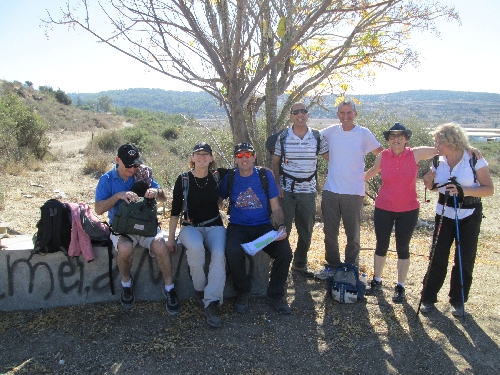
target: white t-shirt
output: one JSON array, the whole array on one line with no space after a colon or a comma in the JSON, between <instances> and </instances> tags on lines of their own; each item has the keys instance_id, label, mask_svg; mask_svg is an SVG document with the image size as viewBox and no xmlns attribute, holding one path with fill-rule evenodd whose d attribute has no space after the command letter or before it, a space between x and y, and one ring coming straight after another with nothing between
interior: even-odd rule
<instances>
[{"instance_id":1,"label":"white t-shirt","mask_svg":"<svg viewBox=\"0 0 500 375\"><path fill-rule=\"evenodd\" d=\"M458 164L450 172L450 167L445 156L439 156L439 164L437 170L432 165L432 170L436 172L434 182L439 186L444 184L453 176L460 185L466 187L473 187L480 186L479 182L474 182L474 175L469 161L470 157L467 151L464 151L464 155ZM474 209L468 209L458 208L457 213L458 219L462 219L473 214ZM446 206L444 216L451 219L455 219L455 211L454 207ZM475 171L488 165L485 159L482 158L477 160L475 167ZM436 208L436 213L440 214L442 213L443 205L437 203ZM438 189L439 193L445 194L446 190L446 187L442 187Z\"/></svg>"},{"instance_id":2,"label":"white t-shirt","mask_svg":"<svg viewBox=\"0 0 500 375\"><path fill-rule=\"evenodd\" d=\"M364 158L366 154L380 147L380 144L368 128L357 125L350 131L344 131L341 125L333 125L323 130L322 133L325 137L329 146L329 158L328 173L324 189L335 193L365 196L364 168L365 168Z\"/></svg>"}]
</instances>

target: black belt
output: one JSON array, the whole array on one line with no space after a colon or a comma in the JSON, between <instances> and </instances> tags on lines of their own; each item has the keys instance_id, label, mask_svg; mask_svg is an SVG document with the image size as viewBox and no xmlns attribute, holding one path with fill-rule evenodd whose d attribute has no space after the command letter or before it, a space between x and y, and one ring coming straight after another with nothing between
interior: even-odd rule
<instances>
[{"instance_id":1,"label":"black belt","mask_svg":"<svg viewBox=\"0 0 500 375\"><path fill-rule=\"evenodd\" d=\"M220 217L220 214L213 218L200 223L196 223L184 221L183 220L182 225L188 226L199 227L203 227L210 223L214 222L216 220Z\"/></svg>"},{"instance_id":2,"label":"black belt","mask_svg":"<svg viewBox=\"0 0 500 375\"><path fill-rule=\"evenodd\" d=\"M281 171L283 183L283 186L286 187L286 182L285 177L287 177L291 179L292 181L291 188L291 192L294 192L294 188L296 181L297 183L310 182L316 176L316 172L310 176L306 178L298 178L287 173L283 171Z\"/></svg>"},{"instance_id":3,"label":"black belt","mask_svg":"<svg viewBox=\"0 0 500 375\"><path fill-rule=\"evenodd\" d=\"M466 206L472 205L474 204L481 203L481 198L479 197L466 196L462 199L459 199L459 204L460 202L461 207ZM454 200L453 196L449 196L447 200L447 206L452 207L454 207ZM445 200L445 195L441 193L439 193L438 203L440 204L444 204Z\"/></svg>"}]
</instances>

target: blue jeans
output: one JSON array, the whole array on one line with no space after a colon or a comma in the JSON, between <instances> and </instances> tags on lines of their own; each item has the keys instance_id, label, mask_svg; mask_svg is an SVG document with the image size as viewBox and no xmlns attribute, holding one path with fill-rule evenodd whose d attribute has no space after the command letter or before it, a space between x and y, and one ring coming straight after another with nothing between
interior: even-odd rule
<instances>
[{"instance_id":1,"label":"blue jeans","mask_svg":"<svg viewBox=\"0 0 500 375\"><path fill-rule=\"evenodd\" d=\"M227 229L226 244L226 257L230 273L231 273L235 289L239 294L251 292L251 284L250 275L247 275L245 260L247 256L241 245L254 240L273 229L272 225L268 224L256 226L245 226L233 224L229 224ZM268 254L273 260L267 295L274 298L284 296L285 294L284 286L286 282L292 257L292 253L288 238L280 241L275 241L271 243L262 250Z\"/></svg>"},{"instance_id":2,"label":"blue jeans","mask_svg":"<svg viewBox=\"0 0 500 375\"><path fill-rule=\"evenodd\" d=\"M316 212L316 201L317 193L295 193L284 191L284 198L279 199L284 215L286 229L289 234L291 231L292 223L295 218L295 225L298 235L297 243L293 258L293 265L297 267L305 267L308 261L307 254L310 247L315 220Z\"/></svg>"},{"instance_id":3,"label":"blue jeans","mask_svg":"<svg viewBox=\"0 0 500 375\"><path fill-rule=\"evenodd\" d=\"M210 302L218 301L222 305L226 276L225 251L226 233L226 229L222 226L199 227L187 226L183 226L178 237L180 241L186 249L186 255L194 287L196 291L204 291L204 304L206 308ZM211 257L208 274L208 282L205 272L205 248L210 251Z\"/></svg>"},{"instance_id":4,"label":"blue jeans","mask_svg":"<svg viewBox=\"0 0 500 375\"><path fill-rule=\"evenodd\" d=\"M335 269L341 262L338 239L340 226L340 222L342 219L347 240L345 251L345 262L359 266L360 238L361 214L364 197L357 195L339 194L324 190L323 189L321 206L323 215L325 240L325 258L326 262L325 266Z\"/></svg>"}]
</instances>

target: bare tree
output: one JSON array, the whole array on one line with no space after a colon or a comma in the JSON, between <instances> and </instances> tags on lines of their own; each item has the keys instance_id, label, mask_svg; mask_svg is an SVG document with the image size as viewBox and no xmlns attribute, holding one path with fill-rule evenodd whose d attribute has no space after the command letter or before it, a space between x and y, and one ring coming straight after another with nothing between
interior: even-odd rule
<instances>
[{"instance_id":1,"label":"bare tree","mask_svg":"<svg viewBox=\"0 0 500 375\"><path fill-rule=\"evenodd\" d=\"M50 12L45 22L47 27L54 25L67 25L86 30L100 41L141 62L150 69L203 90L216 98L225 110L236 142L252 140L257 136L256 113L264 105L267 123L267 134L286 123L291 105L307 96L308 105L322 105L322 95L336 91L340 84L345 88L353 77L369 77L373 68L382 66L399 69L408 64L418 64L418 53L410 47L410 38L416 32L430 31L437 34L434 21L442 16L450 20L460 20L454 9L447 7L434 0L190 0L112 0L93 2L81 0L73 7L68 0L60 18L54 18ZM277 101L285 93L289 94L283 104ZM109 22L102 22L103 14Z\"/></svg>"}]
</instances>

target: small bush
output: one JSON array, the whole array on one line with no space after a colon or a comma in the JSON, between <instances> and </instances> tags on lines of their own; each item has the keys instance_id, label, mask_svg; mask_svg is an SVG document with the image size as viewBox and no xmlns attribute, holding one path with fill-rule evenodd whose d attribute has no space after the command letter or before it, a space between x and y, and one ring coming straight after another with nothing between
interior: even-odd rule
<instances>
[{"instance_id":1,"label":"small bush","mask_svg":"<svg viewBox=\"0 0 500 375\"><path fill-rule=\"evenodd\" d=\"M55 97L58 102L65 105L70 105L72 104L72 100L65 92L60 89L58 89L55 93Z\"/></svg>"},{"instance_id":2,"label":"small bush","mask_svg":"<svg viewBox=\"0 0 500 375\"><path fill-rule=\"evenodd\" d=\"M92 175L96 177L100 177L103 174L111 169L112 165L112 156L102 153L97 153L92 155L91 155L86 159L85 164L83 170L84 174Z\"/></svg>"},{"instance_id":3,"label":"small bush","mask_svg":"<svg viewBox=\"0 0 500 375\"><path fill-rule=\"evenodd\" d=\"M167 140L171 140L178 139L179 137L180 131L179 127L175 126L170 126L172 127L168 127L161 132L162 139L163 138Z\"/></svg>"},{"instance_id":4,"label":"small bush","mask_svg":"<svg viewBox=\"0 0 500 375\"><path fill-rule=\"evenodd\" d=\"M109 152L116 153L119 147L124 143L123 138L118 131L109 131L111 132L106 132L95 137L94 143L95 143L98 149L104 152Z\"/></svg>"},{"instance_id":5,"label":"small bush","mask_svg":"<svg viewBox=\"0 0 500 375\"><path fill-rule=\"evenodd\" d=\"M41 117L32 110L23 104L19 98L13 94L9 94L6 98L0 98L0 155L4 160L15 161L20 161L27 160L31 155L40 160L45 156L48 151L50 141L47 135L49 126L42 121Z\"/></svg>"}]
</instances>

